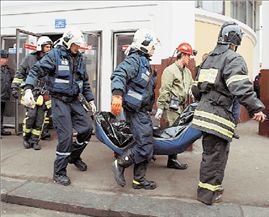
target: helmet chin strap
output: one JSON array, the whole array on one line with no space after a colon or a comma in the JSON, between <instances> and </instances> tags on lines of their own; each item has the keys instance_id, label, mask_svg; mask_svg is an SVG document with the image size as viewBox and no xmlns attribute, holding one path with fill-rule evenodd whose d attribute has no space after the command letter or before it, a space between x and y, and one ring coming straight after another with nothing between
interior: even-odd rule
<instances>
[{"instance_id":1,"label":"helmet chin strap","mask_svg":"<svg viewBox=\"0 0 269 217\"><path fill-rule=\"evenodd\" d=\"M235 46L234 52L235 51L236 53L238 46Z\"/></svg>"},{"instance_id":2,"label":"helmet chin strap","mask_svg":"<svg viewBox=\"0 0 269 217\"><path fill-rule=\"evenodd\" d=\"M236 52L238 47L238 46L232 43L229 45L229 48Z\"/></svg>"}]
</instances>

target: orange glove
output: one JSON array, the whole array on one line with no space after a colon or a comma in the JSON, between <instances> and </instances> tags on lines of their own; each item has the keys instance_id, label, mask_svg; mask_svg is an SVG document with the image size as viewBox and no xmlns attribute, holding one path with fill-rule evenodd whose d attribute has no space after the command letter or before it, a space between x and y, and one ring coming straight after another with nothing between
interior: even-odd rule
<instances>
[{"instance_id":1,"label":"orange glove","mask_svg":"<svg viewBox=\"0 0 269 217\"><path fill-rule=\"evenodd\" d=\"M122 109L122 96L118 95L114 95L113 97L112 95L112 100L111 111L114 115L118 116L120 113Z\"/></svg>"}]
</instances>

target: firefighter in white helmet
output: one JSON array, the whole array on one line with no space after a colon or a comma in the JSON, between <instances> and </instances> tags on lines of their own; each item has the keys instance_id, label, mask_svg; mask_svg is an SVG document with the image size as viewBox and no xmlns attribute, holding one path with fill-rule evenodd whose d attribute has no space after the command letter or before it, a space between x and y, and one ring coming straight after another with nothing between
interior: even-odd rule
<instances>
[{"instance_id":1,"label":"firefighter in white helmet","mask_svg":"<svg viewBox=\"0 0 269 217\"><path fill-rule=\"evenodd\" d=\"M152 190L156 188L156 183L145 178L147 166L149 161L152 157L153 153L153 133L152 122L148 111L151 111L154 101L154 93L155 77L152 72L150 66L150 58L154 55L155 46L160 42L152 30L138 29L134 36L133 42L126 52L129 55L120 63L112 74L111 78L112 94L112 99L111 112L116 115L120 114L123 107L126 119L130 124L130 129L133 135L135 142L134 146L128 150L121 156L113 162L113 166L112 168L117 184L123 187L126 183L124 176L124 170L131 165L134 164L134 177L132 185L134 189L140 189L140 188Z\"/></svg>"},{"instance_id":2,"label":"firefighter in white helmet","mask_svg":"<svg viewBox=\"0 0 269 217\"><path fill-rule=\"evenodd\" d=\"M38 104L29 107L25 106L26 110L25 118L23 122L23 145L26 149L33 148L36 150L40 150L41 148L39 141L42 133L42 129L44 124L44 117L46 117L51 105L51 100L50 102L49 96L44 86L44 81L40 80L34 91L34 98L39 99ZM34 64L44 56L47 52L51 50L52 45L52 41L49 37L45 36L41 36L37 41L36 51L26 56L21 63L17 72L16 73L11 86L12 90L12 94L14 98L18 99L21 87L23 86L27 76L30 70ZM22 96L22 103L24 103Z\"/></svg>"},{"instance_id":3,"label":"firefighter in white helmet","mask_svg":"<svg viewBox=\"0 0 269 217\"><path fill-rule=\"evenodd\" d=\"M86 65L85 60L78 49L85 44L83 35L81 31L76 29L68 29L63 35L55 48L50 51L47 55L34 65L30 71L25 83L25 104L30 105L35 103L33 97L32 90L40 78L45 77L47 82L47 86L52 100L52 118L58 137L58 142L56 152L56 158L54 162L54 173L53 178L55 182L64 185L68 185L71 183L70 179L67 175L67 167L68 163L73 164L81 171L87 171L87 164L81 160L81 155L91 137L93 126L92 120L80 100L87 101L91 108L93 113L97 112L94 102L94 98L88 80L88 75L86 71ZM77 133L76 141L73 141L73 127Z\"/></svg>"}]
</instances>

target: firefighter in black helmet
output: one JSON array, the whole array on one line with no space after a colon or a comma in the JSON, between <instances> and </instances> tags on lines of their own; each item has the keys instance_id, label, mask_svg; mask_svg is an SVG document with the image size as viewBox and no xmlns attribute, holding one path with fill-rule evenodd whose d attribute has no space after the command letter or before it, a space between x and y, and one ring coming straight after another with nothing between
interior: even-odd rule
<instances>
[{"instance_id":1,"label":"firefighter in black helmet","mask_svg":"<svg viewBox=\"0 0 269 217\"><path fill-rule=\"evenodd\" d=\"M223 191L222 183L224 176L224 172L228 157L230 143L233 137L236 124L232 112L232 106L235 99L247 108L249 114L254 120L264 122L266 115L262 112L265 108L263 104L256 96L253 90L251 81L249 79L247 66L242 56L236 52L237 48L241 43L242 36L242 32L239 26L233 22L225 22L222 26L218 37L218 41L215 48L201 65L198 75L198 80L195 86L193 86L192 91L195 97L200 99L199 103L195 111L192 126L203 131L203 137L202 141L203 147L202 159L200 167L200 178L197 193L197 199L202 202L209 205L220 201Z\"/></svg>"}]
</instances>

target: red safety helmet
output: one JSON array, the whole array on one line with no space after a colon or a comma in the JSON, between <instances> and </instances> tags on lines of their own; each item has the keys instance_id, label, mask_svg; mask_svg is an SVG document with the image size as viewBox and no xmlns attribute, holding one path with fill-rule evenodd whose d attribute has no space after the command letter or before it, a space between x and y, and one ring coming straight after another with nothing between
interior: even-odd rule
<instances>
[{"instance_id":1,"label":"red safety helmet","mask_svg":"<svg viewBox=\"0 0 269 217\"><path fill-rule=\"evenodd\" d=\"M196 51L192 49L191 45L185 42L184 42L180 44L176 49L179 55L179 53L184 53L186 54L195 56L197 52Z\"/></svg>"}]
</instances>

